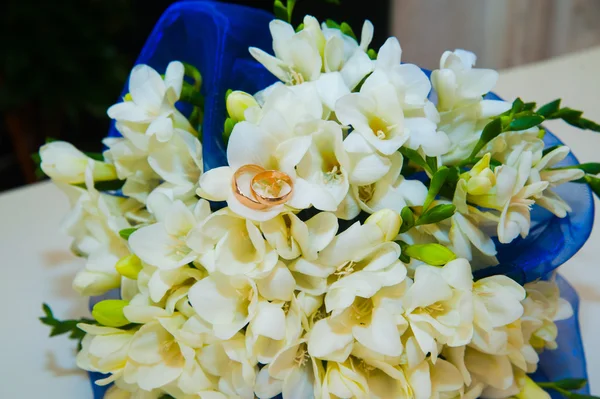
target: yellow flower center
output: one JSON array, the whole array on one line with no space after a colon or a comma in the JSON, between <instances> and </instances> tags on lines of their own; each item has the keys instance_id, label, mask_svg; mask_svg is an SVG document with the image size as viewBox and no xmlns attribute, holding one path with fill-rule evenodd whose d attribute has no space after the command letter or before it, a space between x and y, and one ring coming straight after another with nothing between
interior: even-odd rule
<instances>
[{"instance_id":1,"label":"yellow flower center","mask_svg":"<svg viewBox=\"0 0 600 399\"><path fill-rule=\"evenodd\" d=\"M294 359L294 363L299 367L302 367L306 365L306 364L310 359L306 345L304 343L300 345L299 346Z\"/></svg>"},{"instance_id":2,"label":"yellow flower center","mask_svg":"<svg viewBox=\"0 0 600 399\"><path fill-rule=\"evenodd\" d=\"M369 323L371 318L373 309L374 307L371 298L365 298L357 297L351 307L351 318L357 323L364 326Z\"/></svg>"},{"instance_id":3,"label":"yellow flower center","mask_svg":"<svg viewBox=\"0 0 600 399\"><path fill-rule=\"evenodd\" d=\"M381 140L386 140L390 138L390 131L397 125L391 125L384 119L380 117L376 116L372 116L369 121L369 126L377 138Z\"/></svg>"}]
</instances>

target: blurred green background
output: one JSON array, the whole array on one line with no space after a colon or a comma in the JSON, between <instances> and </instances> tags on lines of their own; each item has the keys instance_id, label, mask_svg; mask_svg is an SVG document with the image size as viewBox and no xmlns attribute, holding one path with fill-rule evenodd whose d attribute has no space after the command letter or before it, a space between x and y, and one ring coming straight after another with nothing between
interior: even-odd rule
<instances>
[{"instance_id":1,"label":"blurred green background","mask_svg":"<svg viewBox=\"0 0 600 399\"><path fill-rule=\"evenodd\" d=\"M30 156L49 137L69 141L85 151L101 151L101 140L107 132L109 122L105 110L117 100L124 82L146 38L161 14L174 1L164 0L149 1L139 0L63 0L59 2L40 0L5 0L0 8L0 107L0 191L36 181L35 168ZM389 0L372 0L369 6L348 0L341 0L341 6L322 0L298 0L294 21L297 25L304 14L311 14L322 20L329 17L348 22L359 33L364 19L369 19L376 25L375 48L382 44L388 33ZM272 0L229 0L229 2L272 10Z\"/></svg>"}]
</instances>

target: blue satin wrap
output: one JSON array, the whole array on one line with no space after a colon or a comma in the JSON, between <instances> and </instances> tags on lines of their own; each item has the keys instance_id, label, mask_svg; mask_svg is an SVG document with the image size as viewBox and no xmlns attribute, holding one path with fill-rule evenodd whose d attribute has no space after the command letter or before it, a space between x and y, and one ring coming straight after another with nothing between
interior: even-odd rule
<instances>
[{"instance_id":1,"label":"blue satin wrap","mask_svg":"<svg viewBox=\"0 0 600 399\"><path fill-rule=\"evenodd\" d=\"M171 60L180 60L196 66L203 75L203 92L206 101L203 128L203 151L205 170L226 165L225 148L221 137L225 118L225 106L224 97L227 89L242 90L253 93L275 82L275 78L251 58L248 52L249 45L270 51L272 45L268 25L273 15L260 10L223 3L208 1L184 1L172 5L163 15L155 27L141 52L137 62L147 64L162 73ZM569 203L573 210L564 220L535 205L532 211L532 228L529 236L507 245L498 244L500 265L477 272L476 279L492 274L505 274L522 283L546 277L555 269L574 255L586 241L591 231L594 213L592 193L586 185L568 183L558 188L557 192ZM587 378L585 360L577 316L559 323L558 350L544 352L541 356L540 367L534 378L542 380L555 380L565 378ZM573 306L577 315L579 302L576 292L560 275L558 279L562 294ZM544 139L548 147L562 142L548 131ZM95 399L102 399L106 388L92 384ZM570 155L563 161L564 166L578 163L574 155ZM108 136L121 136L112 125ZM90 373L92 382L102 377L99 373ZM498 99L496 95L490 94L487 98ZM587 393L589 389L585 388L580 392ZM126 83L123 94L128 92Z\"/></svg>"}]
</instances>

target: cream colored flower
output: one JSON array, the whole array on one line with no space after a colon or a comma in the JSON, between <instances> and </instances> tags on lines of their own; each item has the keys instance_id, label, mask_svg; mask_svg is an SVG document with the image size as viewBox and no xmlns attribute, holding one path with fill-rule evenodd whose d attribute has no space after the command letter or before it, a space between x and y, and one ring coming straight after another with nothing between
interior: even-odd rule
<instances>
[{"instance_id":1,"label":"cream colored flower","mask_svg":"<svg viewBox=\"0 0 600 399\"><path fill-rule=\"evenodd\" d=\"M289 212L265 222L260 223L260 230L272 247L275 248L280 257L287 260L295 259L301 255L308 259L316 259L318 252L326 247L336 234L338 227L338 221L334 214L323 212L319 213L305 222L298 218L295 214Z\"/></svg>"},{"instance_id":2,"label":"cream colored flower","mask_svg":"<svg viewBox=\"0 0 600 399\"><path fill-rule=\"evenodd\" d=\"M272 272L278 261L278 254L262 236L259 226L226 208L212 214L202 223L191 230L186 240L186 244L193 250L201 255L199 260L210 273L217 271L226 275L244 275L254 278L265 278Z\"/></svg>"},{"instance_id":3,"label":"cream colored flower","mask_svg":"<svg viewBox=\"0 0 600 399\"><path fill-rule=\"evenodd\" d=\"M375 224L368 224L362 225L356 223L345 231L333 238L327 247L321 251L316 259L301 257L290 263L289 267L292 272L297 283L297 288L313 295L320 295L326 293L329 285L346 276L351 276L354 272L363 271L373 277L368 282L362 285L363 289L367 290L373 294L383 286L396 284L386 280L385 274L397 272L396 276L399 283L404 278L403 265L396 263L400 248L394 243L386 243L384 232ZM378 263L378 255L384 253L396 255L382 256L383 261ZM346 306L353 301L352 296L345 298ZM369 267L372 259L374 263ZM348 282L352 281L353 277Z\"/></svg>"},{"instance_id":4,"label":"cream colored flower","mask_svg":"<svg viewBox=\"0 0 600 399\"><path fill-rule=\"evenodd\" d=\"M534 197L536 203L550 211L557 216L562 218L566 217L567 212L571 212L571 207L551 189L564 183L582 178L586 173L579 169L550 169L565 158L569 154L570 150L567 146L561 146L545 155L541 160L533 165L528 183L544 182L548 182L548 188Z\"/></svg>"},{"instance_id":5,"label":"cream colored flower","mask_svg":"<svg viewBox=\"0 0 600 399\"><path fill-rule=\"evenodd\" d=\"M256 316L250 322L245 334L246 340L246 346L254 358L255 356L259 363L268 364L272 362L276 354L285 347L297 341L303 333L302 320L302 313L294 296L290 302L270 302L263 300L259 300Z\"/></svg>"},{"instance_id":6,"label":"cream colored flower","mask_svg":"<svg viewBox=\"0 0 600 399\"><path fill-rule=\"evenodd\" d=\"M133 252L145 262L164 270L170 270L179 268L195 260L199 255L190 248L186 242L186 238L195 225L210 217L210 208L208 202L203 200L199 201L194 207L193 213L183 202L176 200L168 209L164 221L140 228L129 237L129 244Z\"/></svg>"},{"instance_id":7,"label":"cream colored flower","mask_svg":"<svg viewBox=\"0 0 600 399\"><path fill-rule=\"evenodd\" d=\"M79 368L89 371L93 371L113 375L97 382L100 386L111 382L122 374L128 359L128 353L136 330L123 330L115 328L84 324L79 324L78 327L85 331L86 335L82 342L82 349L77 355L77 364Z\"/></svg>"},{"instance_id":8,"label":"cream colored flower","mask_svg":"<svg viewBox=\"0 0 600 399\"><path fill-rule=\"evenodd\" d=\"M560 297L560 293L558 287L554 281L539 281L524 285L528 296L523 300L524 314L522 321L523 333L525 340L538 350L549 349L556 349L557 346L555 341L558 333L555 321L567 319L573 316L573 310L569 302Z\"/></svg>"},{"instance_id":9,"label":"cream colored flower","mask_svg":"<svg viewBox=\"0 0 600 399\"><path fill-rule=\"evenodd\" d=\"M377 180L374 180L369 183L351 180L350 190L344 201L338 209L336 215L342 219L351 220L358 216L361 211L369 213L373 213L380 210L389 209L394 211L399 214L405 206L422 206L425 200L427 193L427 188L423 183L418 180L412 180L404 178L400 173L402 168L403 158L401 154L397 152L389 157L390 166L386 174ZM355 135L351 134L349 138Z\"/></svg>"},{"instance_id":10,"label":"cream colored flower","mask_svg":"<svg viewBox=\"0 0 600 399\"><path fill-rule=\"evenodd\" d=\"M269 395L282 393L283 397L290 398L298 397L299 398L322 398L320 393L324 371L323 370L322 362L309 355L305 339L299 339L287 346L277 353L272 363L262 369L257 380L256 390L258 398L265 399L274 397Z\"/></svg>"},{"instance_id":11,"label":"cream colored flower","mask_svg":"<svg viewBox=\"0 0 600 399\"><path fill-rule=\"evenodd\" d=\"M437 343L445 344L449 346L462 346L467 344L471 341L473 334L473 305L472 292L473 279L469 262L464 259L458 259L450 262L440 269L426 265L418 266L415 272L414 283L408 290L402 302L406 317L423 353L431 353L433 359L437 358L438 352Z\"/></svg>"},{"instance_id":12,"label":"cream colored flower","mask_svg":"<svg viewBox=\"0 0 600 399\"><path fill-rule=\"evenodd\" d=\"M128 354L129 358L123 374L124 381L129 384L137 384L140 388L148 391L165 386L172 383L176 383L177 387L187 395L214 388L214 384L198 362L195 349L187 345L177 338L178 332L187 320L181 315L176 314L171 317L159 318L155 321L143 325L135 334Z\"/></svg>"},{"instance_id":13,"label":"cream colored flower","mask_svg":"<svg viewBox=\"0 0 600 399\"><path fill-rule=\"evenodd\" d=\"M492 90L496 83L498 78L498 74L495 70L473 68L476 61L476 55L464 50L455 50L454 52L446 51L442 56L440 62L440 69L432 72L431 80L438 96L438 109L441 111L451 110L467 104L481 101L482 96Z\"/></svg>"},{"instance_id":14,"label":"cream colored flower","mask_svg":"<svg viewBox=\"0 0 600 399\"><path fill-rule=\"evenodd\" d=\"M316 322L309 335L308 342L308 349L311 356L325 360L344 362L352 351L355 340L363 346L372 351L386 356L395 357L402 355L403 346L400 338L407 326L401 314L401 308L397 307L395 309L387 304L393 299L388 290L384 289L368 297L357 296L351 304L342 310L334 311L331 316Z\"/></svg>"},{"instance_id":15,"label":"cream colored flower","mask_svg":"<svg viewBox=\"0 0 600 399\"><path fill-rule=\"evenodd\" d=\"M218 273L214 273L209 276L195 283L190 289L188 294L189 300L196 313L203 319L212 325L214 335L221 339L228 339L232 337L254 318L258 310L258 294L255 281L243 276L228 276Z\"/></svg>"},{"instance_id":16,"label":"cream colored flower","mask_svg":"<svg viewBox=\"0 0 600 399\"><path fill-rule=\"evenodd\" d=\"M41 160L40 166L44 173L52 179L63 183L74 184L84 183L86 179L85 176L87 167L91 168L94 181L99 181L116 180L117 176L114 165L92 159L69 143L61 141L53 141L41 147L39 153Z\"/></svg>"},{"instance_id":17,"label":"cream colored flower","mask_svg":"<svg viewBox=\"0 0 600 399\"><path fill-rule=\"evenodd\" d=\"M175 104L179 99L183 85L184 67L181 62L173 61L167 67L164 79L152 68L147 65L136 65L131 72L129 79L129 94L124 101L116 104L108 109L108 116L119 122L135 126L137 130L151 136L155 134L159 141L165 142L170 140L173 134L174 128L180 128L197 135L187 119L175 108Z\"/></svg>"}]
</instances>

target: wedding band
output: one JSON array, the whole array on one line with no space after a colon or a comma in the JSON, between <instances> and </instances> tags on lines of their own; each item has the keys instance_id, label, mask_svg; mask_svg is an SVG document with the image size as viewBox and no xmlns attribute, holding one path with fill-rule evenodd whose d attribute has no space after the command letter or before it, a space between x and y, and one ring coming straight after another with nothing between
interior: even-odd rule
<instances>
[{"instance_id":1,"label":"wedding band","mask_svg":"<svg viewBox=\"0 0 600 399\"><path fill-rule=\"evenodd\" d=\"M247 196L241 191L238 184L238 180L241 175L248 173L255 173L256 175L260 174L266 170L259 165L249 164L241 167L235 172L232 178L232 187L233 193L237 200L243 205L251 209L256 210L266 210L269 206ZM250 190L254 196L254 192L251 187ZM250 185L252 187L252 181ZM254 181L254 178L251 180Z\"/></svg>"},{"instance_id":2,"label":"wedding band","mask_svg":"<svg viewBox=\"0 0 600 399\"><path fill-rule=\"evenodd\" d=\"M253 176L250 186L251 193L257 201L261 204L269 206L276 206L285 203L291 196L293 192L293 183L289 175L279 171L271 170L265 170ZM254 185L261 182L267 182L267 186L271 186L271 187L280 182L286 183L289 187L289 191L283 195L272 197L262 195L255 191Z\"/></svg>"}]
</instances>

